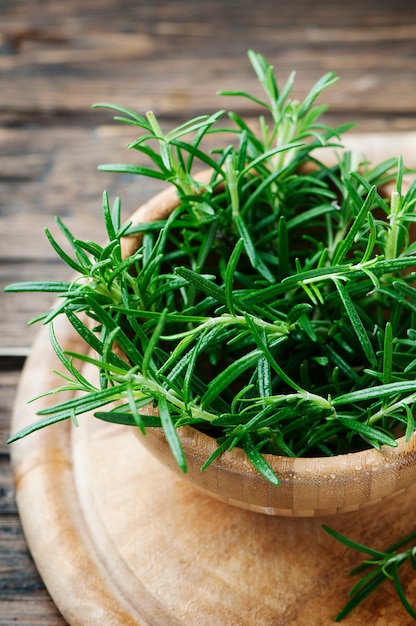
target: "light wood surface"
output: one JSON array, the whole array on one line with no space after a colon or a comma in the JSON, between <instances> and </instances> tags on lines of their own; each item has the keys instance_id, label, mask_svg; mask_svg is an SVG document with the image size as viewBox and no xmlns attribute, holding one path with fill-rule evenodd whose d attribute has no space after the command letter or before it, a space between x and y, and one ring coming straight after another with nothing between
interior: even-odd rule
<instances>
[{"instance_id":1,"label":"light wood surface","mask_svg":"<svg viewBox=\"0 0 416 626\"><path fill-rule=\"evenodd\" d=\"M126 153L125 144L132 139L131 129L114 125L107 112L90 109L99 99L129 105L142 112L153 107L164 128L171 128L193 115L214 111L226 103L215 95L218 88L257 88L245 55L248 47L263 53L274 63L281 77L286 78L293 69L297 72L296 93L302 95L326 70L335 70L342 80L327 93L331 108L325 119L330 123L357 122L357 132L372 132L376 157L380 147L379 132L391 139L390 148L413 154L416 125L416 3L412 0L352 0L347 3L325 0L280 2L269 0L229 2L218 0L65 0L1 0L0 5L0 626L63 626L66 622L47 592L27 547L18 513L6 442L16 390L24 361L38 332L38 326L27 326L27 320L46 310L54 297L40 293L29 300L15 294L3 294L3 286L11 282L44 278L66 280L72 272L57 261L42 232L46 225L54 230L53 217L58 214L82 238L87 228L104 237L101 215L101 193L107 188L111 197L121 195L125 216L159 189L157 182L95 172L98 163L134 160L137 155ZM413 516L406 507L397 510L403 517L400 528L393 524L390 538L382 533L375 518L364 533L379 548L414 528ZM395 610L406 625L406 616L392 593L372 614L367 610L363 624L389 625L386 612ZM317 584L312 567L309 574L302 577L303 597L311 599L318 586L328 585L332 571ZM237 112L254 113L249 102L235 99L229 103ZM358 558L346 552L341 577ZM280 618L283 625L296 623L292 610ZM416 597L412 575L407 577L407 589Z\"/></svg>"},{"instance_id":2,"label":"light wood surface","mask_svg":"<svg viewBox=\"0 0 416 626\"><path fill-rule=\"evenodd\" d=\"M356 559L321 529L323 522L359 541L389 542L392 535L398 536L409 529L416 493L416 486L378 506L333 517L295 519L274 517L245 510L212 499L159 463L137 441L130 429L109 424L84 416L79 427L64 423L43 430L13 445L13 460L17 500L26 537L40 573L60 611L70 624L80 626L148 626L208 626L212 624L235 626L258 624L274 626L293 624L316 626L327 625L342 606L351 582L347 573ZM39 335L23 372L13 418L13 429L21 427L34 419L34 408L26 402L41 389L48 389L56 378L51 372L61 368L44 329ZM392 626L409 626L412 622L398 602L392 585L386 584L381 596L374 595L348 619L347 624L371 624L377 614L379 622ZM56 330L63 347L80 350L73 330L62 319ZM407 570L402 580L412 594L416 582ZM52 401L47 398L37 402L38 409Z\"/></svg>"}]
</instances>

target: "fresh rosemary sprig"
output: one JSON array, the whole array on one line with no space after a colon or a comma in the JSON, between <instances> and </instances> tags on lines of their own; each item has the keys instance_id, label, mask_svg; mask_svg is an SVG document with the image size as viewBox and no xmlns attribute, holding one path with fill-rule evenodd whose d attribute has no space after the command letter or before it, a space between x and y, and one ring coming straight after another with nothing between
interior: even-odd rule
<instances>
[{"instance_id":1,"label":"fresh rosemary sprig","mask_svg":"<svg viewBox=\"0 0 416 626\"><path fill-rule=\"evenodd\" d=\"M221 452L240 445L258 471L276 486L279 481L260 453L264 452L292 456L333 455L366 447L396 446L397 435L413 436L416 399L415 286L416 245L410 235L416 199L416 182L404 189L405 167L399 157L371 166L342 148L341 135L349 126L332 129L319 119L326 108L314 103L323 90L337 81L333 73L323 76L301 103L290 98L293 75L280 91L272 68L262 56L249 52L250 61L265 92L265 100L244 92L225 92L227 96L245 96L261 108L257 132L232 110L225 125L225 111L201 116L165 133L153 112L143 116L119 106L103 104L140 134L128 146L148 159L150 165L103 165L102 170L154 177L176 186L180 205L166 218L153 223L122 226L118 199L111 208L106 193L103 197L103 213L109 241L104 245L79 239L58 219L58 226L74 250L71 257L48 230L46 235L59 256L77 274L73 282L41 282L10 285L8 291L53 291L60 295L56 307L38 319L51 325L51 343L68 371L62 388L86 392L77 398L40 411L40 421L11 437L11 441L56 421L74 419L91 409L101 419L144 428L161 425L180 467L187 469L176 428L189 423L210 433L218 440L218 449L204 464L205 468ZM64 313L76 331L95 352L95 357L63 353L53 334L53 318ZM99 386L93 387L76 368L75 357L93 363L99 371ZM122 259L121 238L132 234L141 236L141 245L131 258ZM319 149L330 146L337 150L338 159L332 166L319 161ZM159 406L159 416L142 415L140 409L149 402ZM204 147L209 135L221 138L219 147L210 151ZM210 180L202 184L197 173L200 166L211 168ZM381 188L394 180L394 189L388 198L381 194ZM115 343L123 350L124 358L112 350Z\"/></svg>"},{"instance_id":2,"label":"fresh rosemary sprig","mask_svg":"<svg viewBox=\"0 0 416 626\"><path fill-rule=\"evenodd\" d=\"M416 620L416 610L411 604L406 595L399 577L399 568L407 562L411 562L412 568L416 569L416 544L401 552L397 549L416 540L416 532L411 533L389 547L384 551L379 551L356 542L323 524L324 530L347 547L368 555L367 559L363 560L362 564L350 571L354 575L365 572L363 576L348 594L350 599L341 611L335 616L335 621L340 621L344 618L355 608L381 585L386 580L392 580L399 598L404 608L412 618Z\"/></svg>"}]
</instances>

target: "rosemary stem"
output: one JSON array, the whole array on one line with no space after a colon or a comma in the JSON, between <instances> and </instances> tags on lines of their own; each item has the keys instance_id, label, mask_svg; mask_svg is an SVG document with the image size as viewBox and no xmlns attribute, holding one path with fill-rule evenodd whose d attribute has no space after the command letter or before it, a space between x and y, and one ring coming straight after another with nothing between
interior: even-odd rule
<instances>
[{"instance_id":1,"label":"rosemary stem","mask_svg":"<svg viewBox=\"0 0 416 626\"><path fill-rule=\"evenodd\" d=\"M238 183L237 174L233 164L233 159L231 155L226 158L226 172L227 186L229 191L231 203L232 215L234 218L239 215L240 209L240 200L238 190Z\"/></svg>"},{"instance_id":2,"label":"rosemary stem","mask_svg":"<svg viewBox=\"0 0 416 626\"><path fill-rule=\"evenodd\" d=\"M164 335L160 338L164 340L174 340L181 339L193 334L199 334L204 330L218 326L229 326L238 325L247 326L247 318L240 315L223 314L217 317L211 317L207 318L199 325L193 328L180 333L169 335ZM260 318L252 316L251 320L257 327L267 331L274 336L286 336L295 328L295 324L290 324L276 320L273 324Z\"/></svg>"},{"instance_id":3,"label":"rosemary stem","mask_svg":"<svg viewBox=\"0 0 416 626\"><path fill-rule=\"evenodd\" d=\"M383 406L380 410L373 414L368 420L368 424L372 425L376 423L386 416L391 415L398 411L400 411L403 407L411 405L416 402L416 393L415 393L401 399L394 403L387 406Z\"/></svg>"},{"instance_id":4,"label":"rosemary stem","mask_svg":"<svg viewBox=\"0 0 416 626\"><path fill-rule=\"evenodd\" d=\"M130 372L127 376L123 377L124 380L132 382L134 386L142 390L139 395L142 397L144 393L157 399L161 397L165 398L168 403L180 410L182 414L189 414L192 419L199 420L203 420L207 422L211 422L219 416L200 408L200 406L193 402L187 404L179 398L177 394L158 383L150 378L144 376L139 372L135 372Z\"/></svg>"},{"instance_id":5,"label":"rosemary stem","mask_svg":"<svg viewBox=\"0 0 416 626\"><path fill-rule=\"evenodd\" d=\"M386 260L390 260L396 258L398 246L398 239L400 228L400 217L401 195L397 190L393 190L391 194L390 213L389 217L390 223L385 251L385 256Z\"/></svg>"}]
</instances>

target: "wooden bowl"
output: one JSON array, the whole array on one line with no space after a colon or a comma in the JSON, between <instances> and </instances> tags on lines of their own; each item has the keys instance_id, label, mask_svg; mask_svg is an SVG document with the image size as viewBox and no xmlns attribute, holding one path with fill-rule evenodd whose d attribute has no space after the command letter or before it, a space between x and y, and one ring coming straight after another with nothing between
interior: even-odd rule
<instances>
[{"instance_id":1,"label":"wooden bowl","mask_svg":"<svg viewBox=\"0 0 416 626\"><path fill-rule=\"evenodd\" d=\"M199 469L217 447L216 440L191 427L184 427L178 430L188 465L188 471L184 475L176 464L162 430L157 428L150 428L143 437L138 428L132 430L146 448L163 463L205 492L218 499L243 508L272 515L295 516L316 516L351 511L379 502L384 498L401 491L413 483L416 478L416 433L407 443L404 437L400 438L396 448L385 446L379 451L372 448L364 451L330 457L308 458L293 458L270 455L263 455L280 479L280 486L273 486L255 470L242 450L237 448L220 456L203 472ZM156 195L148 202L135 211L130 220L135 224L166 218L179 204L176 190L172 187ZM141 244L140 234L124 238L122 244L123 256L134 253ZM203 171L200 177L201 182L208 182L211 171Z\"/></svg>"},{"instance_id":2,"label":"wooden bowl","mask_svg":"<svg viewBox=\"0 0 416 626\"><path fill-rule=\"evenodd\" d=\"M186 474L181 471L173 457L162 429L156 428L148 429L144 437L136 427L134 433L150 453L167 466L206 493L217 499L242 508L271 515L301 517L322 516L351 511L380 502L385 498L410 486L416 480L416 435L408 443L401 437L396 448L384 446L380 452L374 449L331 457L307 458L294 458L271 455L263 455L279 477L280 485L275 487L259 474L248 460L243 450L238 448L223 454L201 473L200 467L217 447L215 440L191 427L184 427L178 430L189 468Z\"/></svg>"}]
</instances>

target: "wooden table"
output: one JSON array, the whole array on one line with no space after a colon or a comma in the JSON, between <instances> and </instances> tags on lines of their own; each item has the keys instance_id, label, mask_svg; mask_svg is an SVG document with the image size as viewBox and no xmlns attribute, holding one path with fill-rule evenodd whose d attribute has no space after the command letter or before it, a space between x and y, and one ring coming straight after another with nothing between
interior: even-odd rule
<instances>
[{"instance_id":1,"label":"wooden table","mask_svg":"<svg viewBox=\"0 0 416 626\"><path fill-rule=\"evenodd\" d=\"M342 82L326 94L331 107L326 119L331 123L357 121L357 131L389 134L389 145L394 145L395 134L411 157L414 143L403 141L404 134L416 132L416 3L412 0L381 1L353 0L347 4L327 0L278 2L271 0L228 2L216 0L97 0L60 2L21 0L0 0L0 285L43 277L65 279L69 272L56 260L42 233L44 226L53 227L53 217L58 214L80 236L91 227L99 238L103 233L100 202L103 188L122 197L125 215L159 188L154 184L96 172L96 166L103 161L127 161L124 145L132 137L131 130L113 124L109 113L90 109L95 101L111 101L143 111L154 109L167 128L191 115L214 111L224 105L214 93L221 88L257 89L246 55L248 47L265 54L275 65L283 81L293 68L297 71L296 92L302 96L325 71L336 70ZM15 390L22 367L38 328L26 326L26 322L51 304L48 296L26 297L0 293L0 626L13 623L57 626L65 623L46 591L27 550L16 507L6 442ZM251 111L247 101L233 102L233 106L250 115Z\"/></svg>"}]
</instances>

